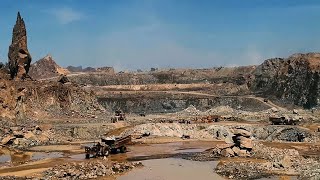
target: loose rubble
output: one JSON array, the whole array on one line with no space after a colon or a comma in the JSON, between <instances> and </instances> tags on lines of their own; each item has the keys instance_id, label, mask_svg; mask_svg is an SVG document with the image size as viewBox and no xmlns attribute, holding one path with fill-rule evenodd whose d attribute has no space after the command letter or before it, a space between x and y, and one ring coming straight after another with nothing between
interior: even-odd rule
<instances>
[{"instance_id":1,"label":"loose rubble","mask_svg":"<svg viewBox=\"0 0 320 180\"><path fill-rule=\"evenodd\" d=\"M183 124L175 122L171 123L148 123L135 126L131 128L126 129L123 133L123 135L133 134L134 135L139 135L143 134L147 132L154 136L181 137L184 135L188 135L194 139L214 139L223 140L229 143L234 143L234 140L231 138L235 135L233 133L234 129L238 129L237 131L241 131L240 129L246 129L242 131L244 131L251 134L250 138L259 140L274 141L286 141L299 142L298 135L303 134L305 135L304 142L316 142L320 139L316 132L312 133L307 131L303 128L297 127L293 127L266 125L262 126L253 124L252 125L248 124L238 125L236 124L232 125L228 125L211 123L197 124L193 123L189 124ZM244 136L240 137L242 142L246 142L249 140Z\"/></svg>"},{"instance_id":2,"label":"loose rubble","mask_svg":"<svg viewBox=\"0 0 320 180\"><path fill-rule=\"evenodd\" d=\"M216 168L216 172L231 179L254 179L271 176L275 174L294 176L300 175L300 178L305 179L313 178L315 179L320 178L320 172L316 169L320 166L320 162L310 159L302 157L297 150L291 149L285 149L273 148L265 146L259 143L255 143L252 152L252 158L240 159L234 161L225 159L220 161L220 162Z\"/></svg>"},{"instance_id":3,"label":"loose rubble","mask_svg":"<svg viewBox=\"0 0 320 180\"><path fill-rule=\"evenodd\" d=\"M126 172L136 167L141 167L142 163L138 162L134 163L126 162L122 163L112 162L105 160L99 160L92 162L70 163L65 164L57 166L54 167L44 172L44 178L53 179L57 179L55 178L62 179L94 179L100 177L106 176L110 176L125 172Z\"/></svg>"}]
</instances>

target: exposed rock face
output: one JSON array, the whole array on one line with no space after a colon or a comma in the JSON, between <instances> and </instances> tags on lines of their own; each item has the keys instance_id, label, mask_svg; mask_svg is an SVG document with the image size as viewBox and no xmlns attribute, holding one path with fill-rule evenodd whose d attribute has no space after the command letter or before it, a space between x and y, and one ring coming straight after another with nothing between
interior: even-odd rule
<instances>
[{"instance_id":1,"label":"exposed rock face","mask_svg":"<svg viewBox=\"0 0 320 180\"><path fill-rule=\"evenodd\" d=\"M32 78L37 79L42 79L54 77L57 77L61 75L65 75L70 73L68 70L61 67L54 61L51 55L48 55L43 58L37 61L33 64L31 65L29 74Z\"/></svg>"},{"instance_id":2,"label":"exposed rock face","mask_svg":"<svg viewBox=\"0 0 320 180\"><path fill-rule=\"evenodd\" d=\"M11 78L25 79L28 75L29 67L30 69L30 64L32 59L27 47L27 38L26 27L24 21L21 17L19 11L18 13L16 23L13 29L12 43L9 47L9 51L8 55L9 61L9 66L10 70Z\"/></svg>"},{"instance_id":3,"label":"exposed rock face","mask_svg":"<svg viewBox=\"0 0 320 180\"><path fill-rule=\"evenodd\" d=\"M99 105L93 92L87 91L75 85L66 83L52 82L26 81L16 82L18 81L11 81L4 79L0 79L0 119L13 119L18 123L23 123L30 118L34 119L50 117L93 117L94 114L104 112L104 108Z\"/></svg>"},{"instance_id":4,"label":"exposed rock face","mask_svg":"<svg viewBox=\"0 0 320 180\"><path fill-rule=\"evenodd\" d=\"M266 60L264 63L257 67L253 73L255 78L252 82L251 86L251 90L261 93L266 96L274 96L286 103L288 103L303 106L306 108L309 108L320 105L320 78L319 74L320 70L320 53L309 53L307 54L297 54L293 55L286 59L278 58Z\"/></svg>"}]
</instances>

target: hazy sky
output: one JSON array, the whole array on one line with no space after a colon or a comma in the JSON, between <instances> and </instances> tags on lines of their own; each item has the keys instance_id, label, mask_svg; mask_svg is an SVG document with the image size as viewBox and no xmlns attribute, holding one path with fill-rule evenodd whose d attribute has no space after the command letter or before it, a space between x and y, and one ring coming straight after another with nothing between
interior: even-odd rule
<instances>
[{"instance_id":1,"label":"hazy sky","mask_svg":"<svg viewBox=\"0 0 320 180\"><path fill-rule=\"evenodd\" d=\"M0 0L0 61L7 61L8 47L11 41L12 29L16 19L17 11L20 11L26 23L28 34L28 47L34 62L49 53L53 56L57 63L63 66L71 65L94 66L113 66L119 69L144 69L152 67L195 67L199 68L206 67L257 64L261 63L264 59L274 57L285 57L293 53L302 52L320 51L320 0L314 0L60 0L56 1L42 0Z\"/></svg>"}]
</instances>

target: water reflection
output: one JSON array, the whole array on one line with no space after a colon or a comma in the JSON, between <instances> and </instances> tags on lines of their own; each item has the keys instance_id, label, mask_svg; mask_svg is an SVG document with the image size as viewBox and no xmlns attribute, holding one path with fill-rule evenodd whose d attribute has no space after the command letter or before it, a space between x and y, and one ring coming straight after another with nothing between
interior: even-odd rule
<instances>
[{"instance_id":1,"label":"water reflection","mask_svg":"<svg viewBox=\"0 0 320 180\"><path fill-rule=\"evenodd\" d=\"M29 161L35 160L39 160L47 158L56 158L63 157L63 154L59 152L52 152L48 153L42 152L25 152L16 150L6 149L8 148L3 148L1 149L0 150L0 166L9 164L16 165L22 164Z\"/></svg>"}]
</instances>

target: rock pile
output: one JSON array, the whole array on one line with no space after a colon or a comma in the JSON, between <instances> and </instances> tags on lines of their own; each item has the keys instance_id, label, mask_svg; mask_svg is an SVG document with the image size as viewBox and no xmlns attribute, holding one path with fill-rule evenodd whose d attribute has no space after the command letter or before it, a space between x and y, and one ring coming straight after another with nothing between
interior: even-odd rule
<instances>
[{"instance_id":1,"label":"rock pile","mask_svg":"<svg viewBox=\"0 0 320 180\"><path fill-rule=\"evenodd\" d=\"M282 175L295 176L299 176L299 179L320 179L320 170L319 172L320 163L317 161L310 158L305 158L300 155L298 151L294 149L290 149L276 148L266 146L259 143L254 143L251 154L252 158L248 158L245 160L234 161L229 159L227 159L220 161L215 170L217 173L230 179L260 179L260 178L273 176L275 174Z\"/></svg>"},{"instance_id":2,"label":"rock pile","mask_svg":"<svg viewBox=\"0 0 320 180\"><path fill-rule=\"evenodd\" d=\"M131 163L127 162L121 163L112 162L105 160L100 160L92 162L70 163L56 166L48 170L43 173L45 178L50 179L95 179L99 177L108 176L128 171L134 168L135 167L142 166L141 162L135 163Z\"/></svg>"},{"instance_id":3,"label":"rock pile","mask_svg":"<svg viewBox=\"0 0 320 180\"><path fill-rule=\"evenodd\" d=\"M50 140L49 136L50 137L52 133L50 130L46 131L45 131L41 128L39 126L33 125L29 125L31 126L13 126L9 128L0 128L0 132L1 136L0 140L0 144L8 146L11 146L16 148L23 149L23 148L38 145L45 144Z\"/></svg>"},{"instance_id":4,"label":"rock pile","mask_svg":"<svg viewBox=\"0 0 320 180\"><path fill-rule=\"evenodd\" d=\"M11 78L25 79L28 75L29 67L30 69L30 64L32 59L27 47L27 35L25 23L19 12L18 13L16 23L13 29L12 43L9 47L8 57L9 59L9 66L10 70Z\"/></svg>"},{"instance_id":5,"label":"rock pile","mask_svg":"<svg viewBox=\"0 0 320 180\"><path fill-rule=\"evenodd\" d=\"M233 134L232 141L234 141L227 146L223 147L221 151L220 152L221 155L227 157L239 156L240 157L247 157L251 155L250 153L253 147L253 143L251 138L252 134L248 131L242 128L237 128L233 130L234 136Z\"/></svg>"}]
</instances>

